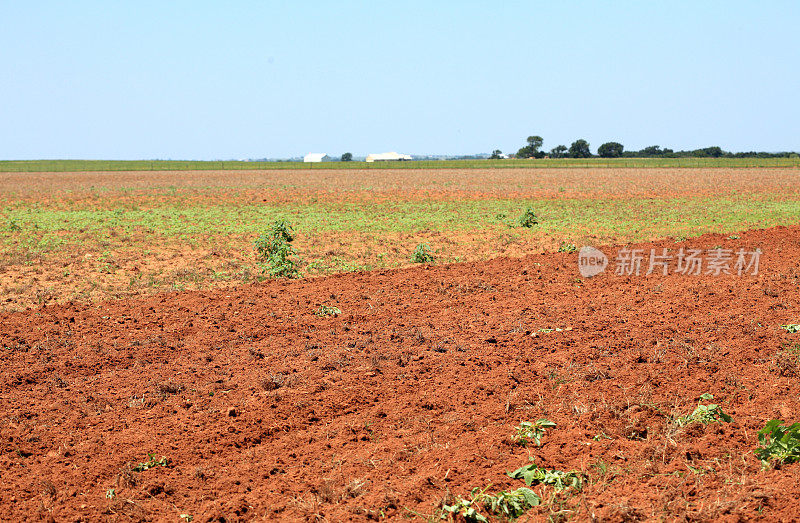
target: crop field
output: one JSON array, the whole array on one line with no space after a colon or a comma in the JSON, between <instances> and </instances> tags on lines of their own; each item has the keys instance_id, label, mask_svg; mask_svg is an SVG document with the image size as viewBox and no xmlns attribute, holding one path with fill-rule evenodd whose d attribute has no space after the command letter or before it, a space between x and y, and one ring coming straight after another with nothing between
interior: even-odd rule
<instances>
[{"instance_id":1,"label":"crop field","mask_svg":"<svg viewBox=\"0 0 800 523\"><path fill-rule=\"evenodd\" d=\"M226 165L215 168L138 168L50 172L0 172L0 499L10 520L335 521L484 521L787 520L800 512L800 256L800 169L796 165L586 166L422 169L242 169ZM681 250L733 256L725 271L678 272L674 264L648 271L647 256ZM577 250L591 244L609 255L609 267L593 278L580 275ZM644 253L642 273L614 269L622 252ZM760 253L759 266L737 267L732 262L741 253ZM271 258L278 243L289 257ZM272 278L278 269L297 278Z\"/></svg>"},{"instance_id":2,"label":"crop field","mask_svg":"<svg viewBox=\"0 0 800 523\"><path fill-rule=\"evenodd\" d=\"M252 242L277 219L286 219L295 229L296 261L305 276L408 266L413 249L422 242L430 248L437 264L556 251L564 245L619 243L669 237L686 238L713 231L721 233L800 222L798 169L729 169L465 170L363 171L235 171L0 174L0 287L5 310L18 310L55 301L96 301L171 290L206 289L252 281L261 274ZM518 218L530 206L542 222L534 228L519 227Z\"/></svg>"},{"instance_id":3,"label":"crop field","mask_svg":"<svg viewBox=\"0 0 800 523\"><path fill-rule=\"evenodd\" d=\"M430 169L482 169L513 168L526 169L579 168L760 168L800 168L800 157L749 158L710 157L706 158L594 158L503 159L431 160L367 163L363 161L310 163L299 161L247 161L239 160L217 161L141 160L130 161L122 160L46 160L0 161L0 172L82 172L105 171L251 170L352 170L407 169L411 170Z\"/></svg>"}]
</instances>

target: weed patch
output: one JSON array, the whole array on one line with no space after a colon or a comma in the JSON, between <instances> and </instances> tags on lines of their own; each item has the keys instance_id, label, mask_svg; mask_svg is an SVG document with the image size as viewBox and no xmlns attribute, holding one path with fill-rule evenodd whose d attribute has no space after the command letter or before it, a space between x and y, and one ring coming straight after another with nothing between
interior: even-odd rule
<instances>
[{"instance_id":1,"label":"weed patch","mask_svg":"<svg viewBox=\"0 0 800 523\"><path fill-rule=\"evenodd\" d=\"M321 304L315 313L318 317L336 316L341 314L341 310L337 307L324 304Z\"/></svg>"},{"instance_id":2,"label":"weed patch","mask_svg":"<svg viewBox=\"0 0 800 523\"><path fill-rule=\"evenodd\" d=\"M715 422L724 422L729 423L732 421L732 417L724 412L719 405L715 404L702 405L699 402L697 407L692 413L687 416L681 416L674 419L678 426L685 426L694 423L698 423L707 424ZM705 393L700 397L700 401L710 401L715 397L711 394Z\"/></svg>"},{"instance_id":3,"label":"weed patch","mask_svg":"<svg viewBox=\"0 0 800 523\"><path fill-rule=\"evenodd\" d=\"M131 471L137 472L141 472L157 467L166 467L169 465L169 461L167 457L161 457L160 459L156 459L154 454L148 452L148 461L140 463L132 467Z\"/></svg>"},{"instance_id":4,"label":"weed patch","mask_svg":"<svg viewBox=\"0 0 800 523\"><path fill-rule=\"evenodd\" d=\"M568 471L550 470L537 466L534 462L519 468L512 472L506 474L513 479L522 479L529 486L540 484L552 486L557 490L561 490L569 488L573 488L577 490L581 490L586 479L586 475L579 471Z\"/></svg>"},{"instance_id":5,"label":"weed patch","mask_svg":"<svg viewBox=\"0 0 800 523\"><path fill-rule=\"evenodd\" d=\"M267 233L260 235L255 242L255 249L263 272L274 278L295 278L300 276L296 263L292 257L296 254L291 244L294 239L292 227L284 220L278 220L273 225L272 229Z\"/></svg>"},{"instance_id":6,"label":"weed patch","mask_svg":"<svg viewBox=\"0 0 800 523\"><path fill-rule=\"evenodd\" d=\"M485 511L506 520L516 519L521 516L529 509L541 504L541 498L530 489L524 487L511 491L502 491L496 494L486 493L487 487L482 490L473 489L470 500L459 498L451 505L443 504L443 510L455 516L460 516L467 522L488 522L487 518L479 512L478 508L482 507Z\"/></svg>"},{"instance_id":7,"label":"weed patch","mask_svg":"<svg viewBox=\"0 0 800 523\"><path fill-rule=\"evenodd\" d=\"M800 421L788 426L783 426L781 420L771 420L759 431L758 436L760 446L755 452L756 456L761 460L763 465L767 467L771 464L779 465L786 463L792 463L800 461Z\"/></svg>"},{"instance_id":8,"label":"weed patch","mask_svg":"<svg viewBox=\"0 0 800 523\"><path fill-rule=\"evenodd\" d=\"M536 446L540 446L542 437L545 435L546 429L555 428L556 424L553 422L546 419L540 419L534 422L530 422L522 421L516 428L517 432L514 436L514 440L518 445L525 446L532 440Z\"/></svg>"},{"instance_id":9,"label":"weed patch","mask_svg":"<svg viewBox=\"0 0 800 523\"><path fill-rule=\"evenodd\" d=\"M430 263L434 261L434 257L430 251L429 246L423 243L417 246L412 254L411 259L411 263Z\"/></svg>"},{"instance_id":10,"label":"weed patch","mask_svg":"<svg viewBox=\"0 0 800 523\"><path fill-rule=\"evenodd\" d=\"M526 228L531 228L534 226L539 224L539 220L531 207L528 207L522 214L519 218L518 221L519 226Z\"/></svg>"}]
</instances>

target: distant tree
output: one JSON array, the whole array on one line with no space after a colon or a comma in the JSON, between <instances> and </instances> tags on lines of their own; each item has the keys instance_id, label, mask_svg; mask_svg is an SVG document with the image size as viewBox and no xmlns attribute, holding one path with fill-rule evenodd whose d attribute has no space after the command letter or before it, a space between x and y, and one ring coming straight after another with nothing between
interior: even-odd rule
<instances>
[{"instance_id":1,"label":"distant tree","mask_svg":"<svg viewBox=\"0 0 800 523\"><path fill-rule=\"evenodd\" d=\"M352 161L353 157L352 153L348 152L347 152L343 154L342 153L341 160L343 162L347 162Z\"/></svg>"},{"instance_id":2,"label":"distant tree","mask_svg":"<svg viewBox=\"0 0 800 523\"><path fill-rule=\"evenodd\" d=\"M608 142L601 145L598 149L598 156L605 158L618 158L622 156L624 148L622 144L615 142Z\"/></svg>"},{"instance_id":3,"label":"distant tree","mask_svg":"<svg viewBox=\"0 0 800 523\"><path fill-rule=\"evenodd\" d=\"M497 149L493 151L490 157L490 159L501 159L502 157L502 151L498 149Z\"/></svg>"},{"instance_id":4,"label":"distant tree","mask_svg":"<svg viewBox=\"0 0 800 523\"><path fill-rule=\"evenodd\" d=\"M592 156L589 143L583 139L579 139L572 143L569 149L569 157L574 158L588 158Z\"/></svg>"},{"instance_id":5,"label":"distant tree","mask_svg":"<svg viewBox=\"0 0 800 523\"><path fill-rule=\"evenodd\" d=\"M544 142L541 136L529 136L527 139L527 145L519 149L516 156L519 158L540 158L544 156L544 153L539 150Z\"/></svg>"},{"instance_id":6,"label":"distant tree","mask_svg":"<svg viewBox=\"0 0 800 523\"><path fill-rule=\"evenodd\" d=\"M550 150L550 154L551 158L563 158L568 150L566 146L562 145L559 145Z\"/></svg>"},{"instance_id":7,"label":"distant tree","mask_svg":"<svg viewBox=\"0 0 800 523\"><path fill-rule=\"evenodd\" d=\"M644 148L639 152L644 156L658 156L662 155L664 151L661 150L660 146L656 145L650 146Z\"/></svg>"},{"instance_id":8,"label":"distant tree","mask_svg":"<svg viewBox=\"0 0 800 523\"><path fill-rule=\"evenodd\" d=\"M543 138L539 136L530 136L526 139L529 146L535 153L539 150L543 144Z\"/></svg>"},{"instance_id":9,"label":"distant tree","mask_svg":"<svg viewBox=\"0 0 800 523\"><path fill-rule=\"evenodd\" d=\"M714 147L709 147L692 151L692 155L696 157L718 157L723 156L724 152L721 148L717 146L712 146Z\"/></svg>"}]
</instances>

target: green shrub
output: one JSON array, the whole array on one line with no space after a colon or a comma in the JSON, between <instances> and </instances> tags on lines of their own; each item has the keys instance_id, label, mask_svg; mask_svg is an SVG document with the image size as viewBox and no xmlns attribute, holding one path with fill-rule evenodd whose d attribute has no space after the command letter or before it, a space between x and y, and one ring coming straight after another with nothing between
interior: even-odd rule
<instances>
[{"instance_id":1,"label":"green shrub","mask_svg":"<svg viewBox=\"0 0 800 523\"><path fill-rule=\"evenodd\" d=\"M518 222L521 227L530 228L539 223L538 219L532 208L528 207L519 218Z\"/></svg>"},{"instance_id":2,"label":"green shrub","mask_svg":"<svg viewBox=\"0 0 800 523\"><path fill-rule=\"evenodd\" d=\"M434 261L434 257L430 252L429 247L424 243L417 246L412 254L411 258L411 262L416 263L430 263Z\"/></svg>"},{"instance_id":3,"label":"green shrub","mask_svg":"<svg viewBox=\"0 0 800 523\"><path fill-rule=\"evenodd\" d=\"M294 239L292 226L283 220L279 220L274 223L272 230L259 236L255 242L255 249L263 272L274 278L295 278L299 276L296 262L292 258L296 253L290 244Z\"/></svg>"}]
</instances>

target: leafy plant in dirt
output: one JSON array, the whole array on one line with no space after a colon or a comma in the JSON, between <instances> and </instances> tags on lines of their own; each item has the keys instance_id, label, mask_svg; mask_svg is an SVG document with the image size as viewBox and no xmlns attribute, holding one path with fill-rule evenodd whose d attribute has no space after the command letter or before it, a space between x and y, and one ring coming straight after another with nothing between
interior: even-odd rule
<instances>
[{"instance_id":1,"label":"leafy plant in dirt","mask_svg":"<svg viewBox=\"0 0 800 523\"><path fill-rule=\"evenodd\" d=\"M785 329L788 333L796 333L800 332L800 324L788 324L784 325L780 326Z\"/></svg>"},{"instance_id":2,"label":"leafy plant in dirt","mask_svg":"<svg viewBox=\"0 0 800 523\"><path fill-rule=\"evenodd\" d=\"M14 220L10 220L8 226L8 230L12 232L17 232L21 230L21 226Z\"/></svg>"},{"instance_id":3,"label":"leafy plant in dirt","mask_svg":"<svg viewBox=\"0 0 800 523\"><path fill-rule=\"evenodd\" d=\"M487 493L488 486L482 490L473 489L471 493L471 499L468 500L458 497L453 505L444 505L443 509L451 514L462 516L466 521L477 522L487 522L487 518L479 512L478 507L482 506L484 510L506 520L512 520L521 516L530 508L540 505L542 501L540 497L530 489L524 487L511 491L501 491L496 494Z\"/></svg>"},{"instance_id":4,"label":"leafy plant in dirt","mask_svg":"<svg viewBox=\"0 0 800 523\"><path fill-rule=\"evenodd\" d=\"M587 476L579 471L568 471L550 470L537 466L534 462L521 467L514 471L506 474L513 479L522 479L529 486L540 484L553 486L557 490L562 490L568 488L573 488L580 491Z\"/></svg>"},{"instance_id":5,"label":"leafy plant in dirt","mask_svg":"<svg viewBox=\"0 0 800 523\"><path fill-rule=\"evenodd\" d=\"M692 413L687 416L679 416L674 421L680 426L685 426L692 423L698 423L707 424L715 422L724 422L729 423L732 421L732 417L724 412L719 405L715 404L704 405L698 402L698 406ZM709 393L705 393L700 396L700 401L710 401L715 397Z\"/></svg>"},{"instance_id":6,"label":"leafy plant in dirt","mask_svg":"<svg viewBox=\"0 0 800 523\"><path fill-rule=\"evenodd\" d=\"M434 261L434 257L430 252L429 246L423 243L417 246L412 254L411 258L411 262L416 263L430 263Z\"/></svg>"},{"instance_id":7,"label":"leafy plant in dirt","mask_svg":"<svg viewBox=\"0 0 800 523\"><path fill-rule=\"evenodd\" d=\"M540 419L534 422L522 421L516 428L517 433L515 434L513 438L516 443L522 446L527 446L530 441L533 440L536 446L540 446L542 437L543 437L547 429L555 428L556 424L553 422L546 419Z\"/></svg>"},{"instance_id":8,"label":"leafy plant in dirt","mask_svg":"<svg viewBox=\"0 0 800 523\"><path fill-rule=\"evenodd\" d=\"M577 245L566 242L562 242L558 248L558 252L569 253L575 252L577 249Z\"/></svg>"},{"instance_id":9,"label":"leafy plant in dirt","mask_svg":"<svg viewBox=\"0 0 800 523\"><path fill-rule=\"evenodd\" d=\"M162 467L166 467L169 465L169 461L167 457L161 457L160 459L156 459L154 454L148 452L148 461L139 463L131 468L135 472L142 472L158 466Z\"/></svg>"},{"instance_id":10,"label":"leafy plant in dirt","mask_svg":"<svg viewBox=\"0 0 800 523\"><path fill-rule=\"evenodd\" d=\"M531 228L535 225L538 225L539 223L538 219L535 213L531 207L528 207L522 214L519 218L518 222L521 227L527 228Z\"/></svg>"},{"instance_id":11,"label":"leafy plant in dirt","mask_svg":"<svg viewBox=\"0 0 800 523\"><path fill-rule=\"evenodd\" d=\"M278 220L273 225L272 229L268 232L260 235L256 240L254 246L263 272L272 277L297 278L299 274L296 263L292 258L296 253L290 244L294 240L293 229L285 220Z\"/></svg>"},{"instance_id":12,"label":"leafy plant in dirt","mask_svg":"<svg viewBox=\"0 0 800 523\"><path fill-rule=\"evenodd\" d=\"M540 497L530 489L522 487L512 491L502 491L495 495L484 495L482 501L485 507L492 513L504 518L513 519L520 517L528 510L533 507L540 505L542 501Z\"/></svg>"},{"instance_id":13,"label":"leafy plant in dirt","mask_svg":"<svg viewBox=\"0 0 800 523\"><path fill-rule=\"evenodd\" d=\"M341 314L341 310L337 307L324 304L322 304L314 314L321 317L331 316L335 316Z\"/></svg>"},{"instance_id":14,"label":"leafy plant in dirt","mask_svg":"<svg viewBox=\"0 0 800 523\"><path fill-rule=\"evenodd\" d=\"M756 456L761 460L763 465L767 467L772 463L778 464L791 463L800 461L800 421L788 426L783 426L782 421L774 419L768 422L763 429L758 432L758 437L760 446L755 452Z\"/></svg>"},{"instance_id":15,"label":"leafy plant in dirt","mask_svg":"<svg viewBox=\"0 0 800 523\"><path fill-rule=\"evenodd\" d=\"M460 516L467 522L471 523L475 522L482 523L488 523L488 519L478 511L476 507L477 503L473 500L469 500L458 497L452 505L443 504L442 509L454 516Z\"/></svg>"}]
</instances>

